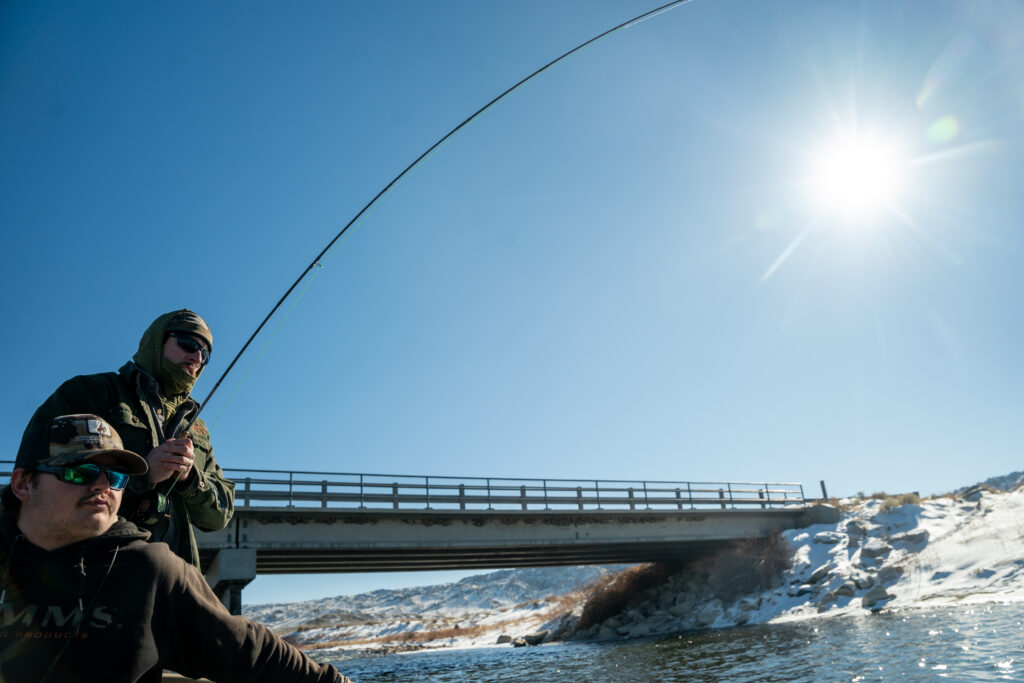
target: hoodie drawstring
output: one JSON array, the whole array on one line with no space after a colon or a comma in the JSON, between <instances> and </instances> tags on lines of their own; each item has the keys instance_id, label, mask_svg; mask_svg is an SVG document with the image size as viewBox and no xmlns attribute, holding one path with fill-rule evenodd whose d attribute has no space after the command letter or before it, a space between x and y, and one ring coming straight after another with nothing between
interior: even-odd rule
<instances>
[{"instance_id":1,"label":"hoodie drawstring","mask_svg":"<svg viewBox=\"0 0 1024 683\"><path fill-rule=\"evenodd\" d=\"M79 606L82 611L82 616L75 629L72 637L68 638L58 654L53 659L49 668L38 683L44 683L53 672L59 660L65 653L69 645L77 639L87 618L87 609L91 609L96 600L99 596L111 572L116 561L120 546L115 546L112 558L106 572L100 582L87 607L82 608L82 596L85 591L87 574L86 574L83 549L78 565L82 575L82 579L77 597Z\"/></svg>"}]
</instances>

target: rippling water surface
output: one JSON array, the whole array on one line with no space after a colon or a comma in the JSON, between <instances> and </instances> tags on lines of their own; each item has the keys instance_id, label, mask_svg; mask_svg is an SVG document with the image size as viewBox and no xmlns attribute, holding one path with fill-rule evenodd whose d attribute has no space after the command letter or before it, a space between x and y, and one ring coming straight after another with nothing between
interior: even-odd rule
<instances>
[{"instance_id":1,"label":"rippling water surface","mask_svg":"<svg viewBox=\"0 0 1024 683\"><path fill-rule=\"evenodd\" d=\"M340 656L332 652L328 658L357 683L384 681L486 682L527 681L541 682L602 681L903 681L1024 680L1024 604L995 604L830 618L615 643L553 645L528 648L499 647L473 650L448 650L384 656Z\"/></svg>"}]
</instances>

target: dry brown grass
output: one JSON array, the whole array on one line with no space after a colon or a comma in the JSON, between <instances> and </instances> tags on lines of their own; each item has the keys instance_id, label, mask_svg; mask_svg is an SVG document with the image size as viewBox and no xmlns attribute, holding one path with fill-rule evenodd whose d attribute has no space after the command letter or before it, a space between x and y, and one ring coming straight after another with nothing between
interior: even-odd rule
<instances>
[{"instance_id":1,"label":"dry brown grass","mask_svg":"<svg viewBox=\"0 0 1024 683\"><path fill-rule=\"evenodd\" d=\"M872 494L872 497L881 501L880 509L884 511L891 510L906 504L918 504L920 501L920 496L915 493L908 493L893 495L889 495L882 492Z\"/></svg>"},{"instance_id":2,"label":"dry brown grass","mask_svg":"<svg viewBox=\"0 0 1024 683\"><path fill-rule=\"evenodd\" d=\"M664 563L650 563L631 567L615 574L610 574L600 578L589 586L590 595L585 604L577 626L577 630L583 630L620 613L631 604L639 600L647 589L664 583L677 568Z\"/></svg>"},{"instance_id":3,"label":"dry brown grass","mask_svg":"<svg viewBox=\"0 0 1024 683\"><path fill-rule=\"evenodd\" d=\"M369 638L358 638L296 645L298 649L310 650L341 646L369 645L385 643L399 645L418 643L462 637L475 637L496 629L500 625L482 625L464 628L456 625L442 629L409 631L403 633Z\"/></svg>"}]
</instances>

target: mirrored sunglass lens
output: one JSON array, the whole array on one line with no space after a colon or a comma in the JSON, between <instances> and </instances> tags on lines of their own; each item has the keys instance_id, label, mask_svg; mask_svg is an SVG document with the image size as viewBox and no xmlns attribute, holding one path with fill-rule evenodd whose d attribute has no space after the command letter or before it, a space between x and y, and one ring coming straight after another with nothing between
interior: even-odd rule
<instances>
[{"instance_id":1,"label":"mirrored sunglass lens","mask_svg":"<svg viewBox=\"0 0 1024 683\"><path fill-rule=\"evenodd\" d=\"M107 479L111 488L115 490L120 490L124 488L130 475L125 471L119 468L110 468L106 470Z\"/></svg>"},{"instance_id":2,"label":"mirrored sunglass lens","mask_svg":"<svg viewBox=\"0 0 1024 683\"><path fill-rule=\"evenodd\" d=\"M110 488L116 490L122 490L127 483L129 476L127 471L119 467L102 467L89 463L64 467L62 479L66 482L81 485L88 485L97 480L101 472L105 473Z\"/></svg>"},{"instance_id":3,"label":"mirrored sunglass lens","mask_svg":"<svg viewBox=\"0 0 1024 683\"><path fill-rule=\"evenodd\" d=\"M92 464L83 464L79 465L65 467L62 479L66 482L76 484L87 484L91 483L97 479L100 472L99 466Z\"/></svg>"}]
</instances>

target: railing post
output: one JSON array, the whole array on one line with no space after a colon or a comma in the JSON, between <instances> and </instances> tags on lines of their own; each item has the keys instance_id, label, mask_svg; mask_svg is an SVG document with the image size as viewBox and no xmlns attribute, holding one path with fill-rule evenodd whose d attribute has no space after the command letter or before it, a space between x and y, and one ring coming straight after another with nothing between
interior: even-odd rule
<instances>
[{"instance_id":1,"label":"railing post","mask_svg":"<svg viewBox=\"0 0 1024 683\"><path fill-rule=\"evenodd\" d=\"M487 488L488 510L493 510L492 502L491 497L491 489L490 478L487 478L486 481Z\"/></svg>"},{"instance_id":2,"label":"railing post","mask_svg":"<svg viewBox=\"0 0 1024 683\"><path fill-rule=\"evenodd\" d=\"M465 491L465 485L460 482L459 489L459 500L460 510L466 510Z\"/></svg>"},{"instance_id":3,"label":"railing post","mask_svg":"<svg viewBox=\"0 0 1024 683\"><path fill-rule=\"evenodd\" d=\"M544 496L545 510L550 510L548 502L548 490L547 486L546 479L542 480L543 484L543 492Z\"/></svg>"},{"instance_id":4,"label":"railing post","mask_svg":"<svg viewBox=\"0 0 1024 683\"><path fill-rule=\"evenodd\" d=\"M765 497L765 493L764 489L762 489L758 491L758 497L763 501L764 501ZM766 504L762 501L760 508L761 506L761 509L766 509Z\"/></svg>"},{"instance_id":5,"label":"railing post","mask_svg":"<svg viewBox=\"0 0 1024 683\"><path fill-rule=\"evenodd\" d=\"M243 505L247 507L250 505L251 483L251 478L246 476L245 480L243 492Z\"/></svg>"},{"instance_id":6,"label":"railing post","mask_svg":"<svg viewBox=\"0 0 1024 683\"><path fill-rule=\"evenodd\" d=\"M288 507L294 507L293 496L293 485L294 473L289 471L289 500Z\"/></svg>"},{"instance_id":7,"label":"railing post","mask_svg":"<svg viewBox=\"0 0 1024 683\"><path fill-rule=\"evenodd\" d=\"M328 484L327 480L322 480L321 493L321 504L322 508L327 508L327 500Z\"/></svg>"},{"instance_id":8,"label":"railing post","mask_svg":"<svg viewBox=\"0 0 1024 683\"><path fill-rule=\"evenodd\" d=\"M425 489L426 505L425 509L431 509L430 504L430 496L429 475L425 479Z\"/></svg>"},{"instance_id":9,"label":"railing post","mask_svg":"<svg viewBox=\"0 0 1024 683\"><path fill-rule=\"evenodd\" d=\"M525 485L521 485L520 490L521 488L521 506L523 511L527 511L526 490Z\"/></svg>"},{"instance_id":10,"label":"railing post","mask_svg":"<svg viewBox=\"0 0 1024 683\"><path fill-rule=\"evenodd\" d=\"M399 490L397 482L393 482L393 509L399 509Z\"/></svg>"},{"instance_id":11,"label":"railing post","mask_svg":"<svg viewBox=\"0 0 1024 683\"><path fill-rule=\"evenodd\" d=\"M722 510L726 509L726 506L724 490L720 487L718 490L719 498L722 502L720 504Z\"/></svg>"},{"instance_id":12,"label":"railing post","mask_svg":"<svg viewBox=\"0 0 1024 683\"><path fill-rule=\"evenodd\" d=\"M769 484L765 482L765 486L766 498L768 507L772 507L771 494L771 489ZM785 493L784 496L785 499Z\"/></svg>"},{"instance_id":13,"label":"railing post","mask_svg":"<svg viewBox=\"0 0 1024 683\"><path fill-rule=\"evenodd\" d=\"M691 506L691 509L695 509L695 506L693 502L691 483L687 481L688 499Z\"/></svg>"},{"instance_id":14,"label":"railing post","mask_svg":"<svg viewBox=\"0 0 1024 683\"><path fill-rule=\"evenodd\" d=\"M597 510L601 510L600 497L600 493L599 484L597 480L595 480L595 494L597 506Z\"/></svg>"},{"instance_id":15,"label":"railing post","mask_svg":"<svg viewBox=\"0 0 1024 683\"><path fill-rule=\"evenodd\" d=\"M583 497L582 491L582 487L577 486L577 490L578 508L581 512L584 508Z\"/></svg>"},{"instance_id":16,"label":"railing post","mask_svg":"<svg viewBox=\"0 0 1024 683\"><path fill-rule=\"evenodd\" d=\"M360 509L365 509L364 492L364 475L360 473L360 506L359 504Z\"/></svg>"},{"instance_id":17,"label":"railing post","mask_svg":"<svg viewBox=\"0 0 1024 683\"><path fill-rule=\"evenodd\" d=\"M634 491L633 487L629 487L628 492L629 506L630 510L635 510L634 497Z\"/></svg>"},{"instance_id":18,"label":"railing post","mask_svg":"<svg viewBox=\"0 0 1024 683\"><path fill-rule=\"evenodd\" d=\"M675 490L675 497L677 500L677 509L680 510L682 509L681 494L681 490L677 487Z\"/></svg>"},{"instance_id":19,"label":"railing post","mask_svg":"<svg viewBox=\"0 0 1024 683\"><path fill-rule=\"evenodd\" d=\"M650 510L651 508L649 501L649 497L647 487L647 483L645 480L643 483L644 492L645 506L647 510Z\"/></svg>"},{"instance_id":20,"label":"railing post","mask_svg":"<svg viewBox=\"0 0 1024 683\"><path fill-rule=\"evenodd\" d=\"M733 509L735 509L735 502L733 494L731 488L731 483L727 483L729 498L730 503Z\"/></svg>"}]
</instances>

